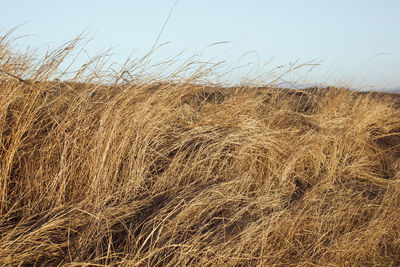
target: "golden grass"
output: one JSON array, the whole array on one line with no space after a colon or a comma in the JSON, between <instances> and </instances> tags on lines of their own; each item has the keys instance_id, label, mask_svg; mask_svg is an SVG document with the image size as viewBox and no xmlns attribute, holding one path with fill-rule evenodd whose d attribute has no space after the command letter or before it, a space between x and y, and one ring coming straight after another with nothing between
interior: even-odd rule
<instances>
[{"instance_id":1,"label":"golden grass","mask_svg":"<svg viewBox=\"0 0 400 267\"><path fill-rule=\"evenodd\" d=\"M248 86L225 88L218 85L200 86L194 81L179 82L108 84L84 82L51 82L51 78L68 51L59 49L41 62L34 61L29 54L17 54L3 38L0 48L0 261L3 265L84 266L122 265L129 266L191 265L196 266L289 266L293 265L318 266L367 265L387 266L400 264L400 109L395 96L367 93L363 94L340 88L298 91ZM93 72L86 81L96 76Z\"/></svg>"}]
</instances>

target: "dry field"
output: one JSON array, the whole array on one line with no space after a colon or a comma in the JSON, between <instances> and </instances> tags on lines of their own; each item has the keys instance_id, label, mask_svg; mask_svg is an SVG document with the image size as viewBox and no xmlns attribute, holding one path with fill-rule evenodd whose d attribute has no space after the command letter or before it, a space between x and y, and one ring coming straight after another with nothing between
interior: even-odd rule
<instances>
[{"instance_id":1,"label":"dry field","mask_svg":"<svg viewBox=\"0 0 400 267\"><path fill-rule=\"evenodd\" d=\"M0 47L0 260L1 266L167 266L174 265L207 266L330 266L356 265L399 266L400 262L400 99L397 95L360 93L341 88L331 88L299 91L249 86L226 88L216 85L196 85L196 78L182 82L154 82L105 84L90 81L97 73L67 82L50 81L69 49L60 49L37 62L28 54L16 54L7 38L3 38Z\"/></svg>"}]
</instances>

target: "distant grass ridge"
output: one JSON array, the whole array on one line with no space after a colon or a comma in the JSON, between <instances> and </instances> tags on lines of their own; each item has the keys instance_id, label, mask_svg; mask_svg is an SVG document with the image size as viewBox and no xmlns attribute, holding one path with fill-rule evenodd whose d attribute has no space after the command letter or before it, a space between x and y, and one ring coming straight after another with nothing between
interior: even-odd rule
<instances>
[{"instance_id":1,"label":"distant grass ridge","mask_svg":"<svg viewBox=\"0 0 400 267\"><path fill-rule=\"evenodd\" d=\"M60 63L67 55L63 47L40 62L33 60L32 55L15 53L4 37L0 48L0 263L12 266L110 266L114 265L139 266L187 265L192 266L295 266L362 265L395 266L400 264L400 119L399 98L395 95L375 93L359 93L341 88L290 90L256 86L241 86L226 88L219 85L198 85L197 74L183 82L154 81L102 83L95 71L68 81L53 81Z\"/></svg>"}]
</instances>

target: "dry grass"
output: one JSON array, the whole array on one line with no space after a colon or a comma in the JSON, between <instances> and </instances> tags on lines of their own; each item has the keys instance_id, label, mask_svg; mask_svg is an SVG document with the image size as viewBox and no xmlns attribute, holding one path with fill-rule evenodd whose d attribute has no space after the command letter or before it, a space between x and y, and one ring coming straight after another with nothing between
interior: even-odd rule
<instances>
[{"instance_id":1,"label":"dry grass","mask_svg":"<svg viewBox=\"0 0 400 267\"><path fill-rule=\"evenodd\" d=\"M336 88L322 90L296 91L250 87L223 88L217 85L201 86L191 82L134 83L109 85L87 82L97 74L93 73L83 82L50 82L51 75L56 72L68 49L59 49L40 62L33 60L29 54L16 54L4 38L0 48L0 261L3 265L26 266L36 265L95 266L111 265L144 266L177 265L210 266L302 265L307 266L367 265L386 266L400 264L400 108L394 97L376 94L363 94Z\"/></svg>"}]
</instances>

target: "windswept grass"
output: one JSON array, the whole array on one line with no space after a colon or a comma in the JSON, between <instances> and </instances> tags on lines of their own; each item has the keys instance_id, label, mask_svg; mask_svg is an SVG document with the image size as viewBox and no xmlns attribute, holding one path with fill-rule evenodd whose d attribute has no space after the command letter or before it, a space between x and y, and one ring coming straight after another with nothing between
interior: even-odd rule
<instances>
[{"instance_id":1,"label":"windswept grass","mask_svg":"<svg viewBox=\"0 0 400 267\"><path fill-rule=\"evenodd\" d=\"M334 88L298 91L248 86L228 88L210 84L206 86L196 83L197 76L184 82L154 81L102 83L97 72L65 82L51 82L54 73L63 73L58 67L70 51L68 47L60 48L43 60L36 60L29 54L17 54L3 37L0 51L0 264L15 266L43 265L90 266L116 265L135 266L187 265L198 266L290 266L294 265L319 266L367 265L388 266L400 265L400 110L396 96L377 94L363 94L344 89Z\"/></svg>"}]
</instances>

